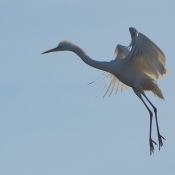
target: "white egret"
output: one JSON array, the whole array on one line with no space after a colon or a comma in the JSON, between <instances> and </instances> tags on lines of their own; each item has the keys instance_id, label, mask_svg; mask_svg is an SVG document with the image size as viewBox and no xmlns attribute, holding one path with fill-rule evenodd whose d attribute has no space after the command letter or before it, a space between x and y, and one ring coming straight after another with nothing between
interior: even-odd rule
<instances>
[{"instance_id":1,"label":"white egret","mask_svg":"<svg viewBox=\"0 0 175 175\"><path fill-rule=\"evenodd\" d=\"M152 140L151 134L152 130L152 121L153 113L145 102L143 98L144 97L152 107L154 111L155 115L157 131L158 138L159 144L159 150L163 143L162 139L165 139L160 133L158 124L157 111L156 107L153 105L146 95L144 91L153 91L154 95L160 98L160 99L164 99L163 95L159 87L158 88L157 80L166 75L167 71L165 64L166 59L164 54L151 40L141 33L136 30L136 29L131 27L129 29L131 36L132 40L128 48L124 46L118 45L115 52L116 59L111 61L107 62L96 61L92 59L78 46L68 41L61 41L56 48L43 52L42 54L58 51L71 51L78 55L86 64L95 68L108 72L111 78L111 81L108 89L112 87L111 93L116 85L118 89L118 84L115 82L123 82L119 84L123 84L132 88L135 93L141 100L149 112L150 116L149 144L150 148L150 154L154 153L154 145L156 142Z\"/></svg>"}]
</instances>

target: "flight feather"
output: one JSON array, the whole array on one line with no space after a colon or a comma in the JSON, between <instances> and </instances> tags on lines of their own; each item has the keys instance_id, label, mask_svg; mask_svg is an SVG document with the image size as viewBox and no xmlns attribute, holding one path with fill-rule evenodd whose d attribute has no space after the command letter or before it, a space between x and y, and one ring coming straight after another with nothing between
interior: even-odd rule
<instances>
[{"instance_id":1,"label":"flight feather","mask_svg":"<svg viewBox=\"0 0 175 175\"><path fill-rule=\"evenodd\" d=\"M136 31L136 33L132 40L130 45L129 47L131 50L127 57L126 56L126 60L132 62L135 66L139 68L143 71L150 76L155 79L159 79L167 73L167 68L165 67L165 63L166 59L164 53L160 50L158 46L142 33Z\"/></svg>"}]
</instances>

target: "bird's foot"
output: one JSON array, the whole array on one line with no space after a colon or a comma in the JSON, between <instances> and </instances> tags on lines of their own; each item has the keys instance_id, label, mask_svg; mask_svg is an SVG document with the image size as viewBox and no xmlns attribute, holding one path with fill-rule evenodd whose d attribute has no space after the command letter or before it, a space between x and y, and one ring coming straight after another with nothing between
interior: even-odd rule
<instances>
[{"instance_id":1,"label":"bird's foot","mask_svg":"<svg viewBox=\"0 0 175 175\"><path fill-rule=\"evenodd\" d=\"M157 145L157 143L150 138L149 140L150 148L150 156L153 152L154 154L154 145L153 144Z\"/></svg>"},{"instance_id":2,"label":"bird's foot","mask_svg":"<svg viewBox=\"0 0 175 175\"><path fill-rule=\"evenodd\" d=\"M162 136L161 136L159 132L158 137L159 145L159 149L160 151L160 147L163 146L163 142L162 139L167 140Z\"/></svg>"}]
</instances>

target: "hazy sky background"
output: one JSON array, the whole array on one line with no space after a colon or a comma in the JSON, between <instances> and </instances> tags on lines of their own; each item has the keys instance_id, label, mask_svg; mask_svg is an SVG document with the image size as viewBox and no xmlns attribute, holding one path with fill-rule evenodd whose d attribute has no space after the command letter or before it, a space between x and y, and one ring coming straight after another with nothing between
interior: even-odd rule
<instances>
[{"instance_id":1,"label":"hazy sky background","mask_svg":"<svg viewBox=\"0 0 175 175\"><path fill-rule=\"evenodd\" d=\"M0 175L7 175L126 175L130 174L137 175L162 175L175 173L175 104L174 100L175 92L175 58L174 54L175 48L175 1L142 0L124 1L113 0L109 1L65 0L36 1L32 0L0 0L1 4L0 17L0 53L1 57L0 72ZM166 139L160 152L155 146L155 153L150 157L149 150L149 114L142 103L130 88L109 97L102 98L102 95L95 99L98 91L94 93L97 85L86 85L101 75L102 71L89 67L76 55L70 52L64 52L41 55L42 52L57 46L60 41L64 39L70 40L80 46L94 59L108 61L114 59L114 50L117 44L129 45L131 38L128 28L132 26L143 33L156 43L163 51L167 58L167 66L169 70L169 74L158 82L166 101L161 101L150 92L146 94L158 109L159 117L160 132ZM156 127L155 120L153 120L153 140L157 141Z\"/></svg>"}]
</instances>

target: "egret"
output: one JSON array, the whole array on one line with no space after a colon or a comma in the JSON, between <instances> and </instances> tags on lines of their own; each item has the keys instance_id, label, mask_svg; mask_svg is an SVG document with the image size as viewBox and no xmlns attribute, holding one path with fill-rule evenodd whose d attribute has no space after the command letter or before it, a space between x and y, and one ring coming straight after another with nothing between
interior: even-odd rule
<instances>
[{"instance_id":1,"label":"egret","mask_svg":"<svg viewBox=\"0 0 175 175\"><path fill-rule=\"evenodd\" d=\"M163 95L157 83L160 78L167 74L167 69L165 65L166 59L164 53L160 50L158 46L147 37L143 34L139 32L134 28L130 26L129 30L131 35L131 42L128 47L122 46L123 45L118 45L115 50L115 59L108 62L106 61L96 61L92 59L78 46L70 42L65 40L60 42L57 47L47 51L43 52L42 54L58 51L71 51L78 55L86 64L95 68L102 70L106 72L111 76L111 81L108 90L111 86L113 92L114 86L119 86L117 82L121 82L121 86L124 85L131 87L136 95L138 96L145 106L149 113L150 117L149 140L150 152L150 156L154 151L154 144L157 145L157 144L152 138L152 123L153 113L146 103L144 97L152 107L155 115L157 132L158 139L159 145L159 151L161 146L163 146L163 139L166 139L160 134L158 122L157 109L147 97L144 91L152 91L154 95L161 99L164 99Z\"/></svg>"}]
</instances>

